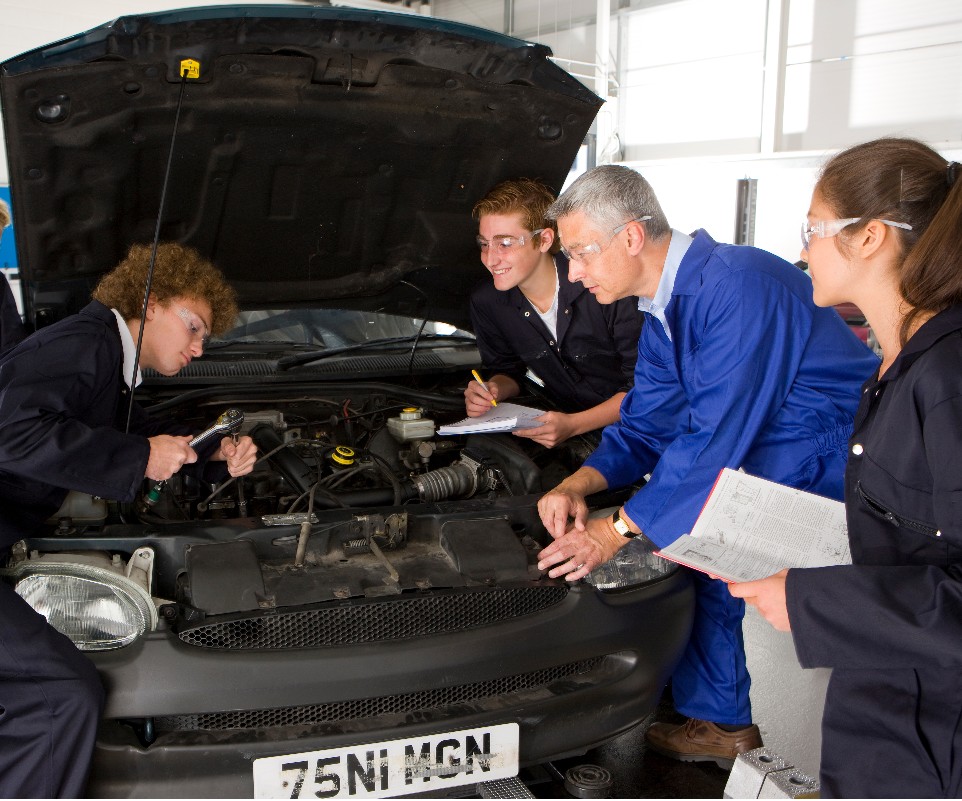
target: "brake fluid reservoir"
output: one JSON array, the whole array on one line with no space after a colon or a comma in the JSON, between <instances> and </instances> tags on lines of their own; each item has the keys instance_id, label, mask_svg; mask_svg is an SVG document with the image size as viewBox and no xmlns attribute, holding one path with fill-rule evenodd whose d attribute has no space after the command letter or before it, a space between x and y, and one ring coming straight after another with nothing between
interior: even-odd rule
<instances>
[{"instance_id":1,"label":"brake fluid reservoir","mask_svg":"<svg viewBox=\"0 0 962 801\"><path fill-rule=\"evenodd\" d=\"M389 418L387 422L388 429L397 441L402 443L410 441L431 439L435 433L435 424L433 420L423 417L423 409L415 407L405 407L398 417Z\"/></svg>"}]
</instances>

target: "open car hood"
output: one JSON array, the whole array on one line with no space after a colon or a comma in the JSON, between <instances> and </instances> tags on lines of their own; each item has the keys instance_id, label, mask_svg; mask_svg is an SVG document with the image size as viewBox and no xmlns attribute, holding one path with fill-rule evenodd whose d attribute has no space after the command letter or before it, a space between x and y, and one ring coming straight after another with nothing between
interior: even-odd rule
<instances>
[{"instance_id":1,"label":"open car hood","mask_svg":"<svg viewBox=\"0 0 962 801\"><path fill-rule=\"evenodd\" d=\"M381 309L468 326L467 294L481 276L470 209L497 181L518 176L539 177L558 191L602 101L551 60L549 48L479 29L419 16L317 7L273 5L199 8L123 17L94 30L21 55L0 64L0 86L25 312L39 326L84 306L99 276L117 264L132 242L153 242L162 203L159 239L182 241L210 257L231 279L244 309L307 305ZM180 78L187 59L199 64L197 78Z\"/></svg>"}]
</instances>

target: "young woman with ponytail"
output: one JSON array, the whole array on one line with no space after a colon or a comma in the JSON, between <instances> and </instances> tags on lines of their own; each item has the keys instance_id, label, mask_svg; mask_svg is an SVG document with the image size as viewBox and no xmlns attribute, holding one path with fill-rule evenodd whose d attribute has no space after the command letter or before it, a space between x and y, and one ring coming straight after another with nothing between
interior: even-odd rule
<instances>
[{"instance_id":1,"label":"young woman with ponytail","mask_svg":"<svg viewBox=\"0 0 962 801\"><path fill-rule=\"evenodd\" d=\"M883 349L879 373L864 384L849 446L845 498L853 565L783 571L764 580L730 585L731 593L753 604L778 629L791 631L801 666L833 668L822 724L821 797L959 797L962 792L962 179L962 168L914 139L886 138L855 146L831 158L820 174L802 232L803 257L809 264L816 304L826 306L848 301L860 307Z\"/></svg>"}]
</instances>

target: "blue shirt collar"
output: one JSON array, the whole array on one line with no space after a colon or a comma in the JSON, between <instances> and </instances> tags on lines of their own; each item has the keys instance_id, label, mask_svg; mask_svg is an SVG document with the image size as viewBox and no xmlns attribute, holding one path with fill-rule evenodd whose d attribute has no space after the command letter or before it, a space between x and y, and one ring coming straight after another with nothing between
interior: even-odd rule
<instances>
[{"instance_id":1,"label":"blue shirt collar","mask_svg":"<svg viewBox=\"0 0 962 801\"><path fill-rule=\"evenodd\" d=\"M671 238L661 277L654 298L640 297L638 307L640 311L649 313L660 322L669 340L672 338L665 313L667 306L670 302L676 278L683 259L692 243L693 238L673 228Z\"/></svg>"}]
</instances>

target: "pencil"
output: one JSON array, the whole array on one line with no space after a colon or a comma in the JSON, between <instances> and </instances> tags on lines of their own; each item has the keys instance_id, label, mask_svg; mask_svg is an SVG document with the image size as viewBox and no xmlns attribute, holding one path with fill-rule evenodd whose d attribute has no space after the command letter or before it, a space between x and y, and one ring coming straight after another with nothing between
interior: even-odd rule
<instances>
[{"instance_id":1,"label":"pencil","mask_svg":"<svg viewBox=\"0 0 962 801\"><path fill-rule=\"evenodd\" d=\"M488 392L487 388L485 384L477 370L472 370L472 374L475 380ZM498 406L497 401L492 398L491 401L492 406Z\"/></svg>"}]
</instances>

